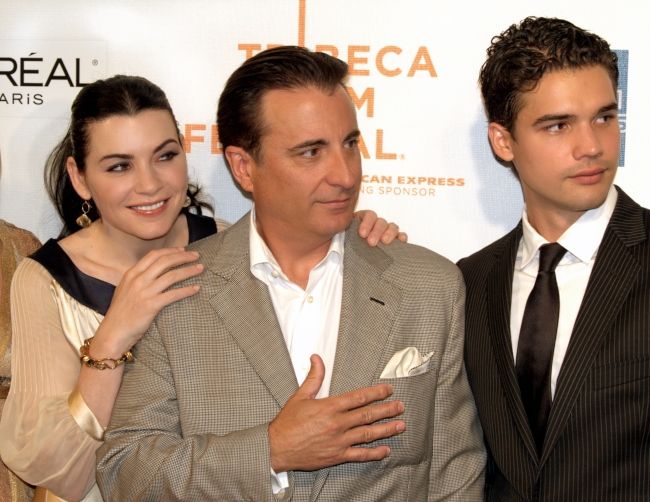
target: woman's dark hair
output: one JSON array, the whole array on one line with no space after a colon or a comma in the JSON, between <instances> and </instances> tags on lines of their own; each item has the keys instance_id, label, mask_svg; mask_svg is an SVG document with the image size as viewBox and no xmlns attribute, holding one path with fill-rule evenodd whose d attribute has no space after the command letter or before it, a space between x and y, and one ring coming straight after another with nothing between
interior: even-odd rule
<instances>
[{"instance_id":1,"label":"woman's dark hair","mask_svg":"<svg viewBox=\"0 0 650 502\"><path fill-rule=\"evenodd\" d=\"M64 137L51 153L46 162L44 174L46 190L64 223L59 237L64 237L80 229L75 220L81 213L82 198L76 193L67 172L66 165L68 157L73 157L79 170L84 171L89 139L88 126L92 123L116 115L124 115L131 116L146 110L164 110L170 113L180 140L180 135L174 114L164 92L157 86L143 77L117 75L110 78L96 81L82 88L72 104L70 124ZM189 183L187 192L190 202L189 207L200 215L203 207L212 211L211 205L199 198L200 188ZM94 205L87 214L93 221L100 217Z\"/></svg>"}]
</instances>

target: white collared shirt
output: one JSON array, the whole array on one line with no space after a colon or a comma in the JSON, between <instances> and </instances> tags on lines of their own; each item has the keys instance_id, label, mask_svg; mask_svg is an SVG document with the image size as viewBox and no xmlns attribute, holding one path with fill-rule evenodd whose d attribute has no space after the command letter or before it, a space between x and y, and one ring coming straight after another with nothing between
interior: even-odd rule
<instances>
[{"instance_id":1,"label":"white collared shirt","mask_svg":"<svg viewBox=\"0 0 650 502\"><path fill-rule=\"evenodd\" d=\"M274 308L291 360L298 384L302 384L310 369L310 355L319 354L325 364L325 377L317 398L328 397L337 344L341 307L343 278L344 232L337 233L333 238L326 256L312 269L305 289L290 281L281 269L273 255L256 228L255 211L251 210L249 239L250 253L250 270L254 276L267 285ZM276 473L272 472L272 486L274 494L278 494L289 486L286 472Z\"/></svg>"},{"instance_id":2,"label":"white collared shirt","mask_svg":"<svg viewBox=\"0 0 650 502\"><path fill-rule=\"evenodd\" d=\"M562 363L566 354L571 335L595 260L597 252L617 201L617 193L615 187L611 186L605 201L600 207L587 211L561 235L557 242L563 246L567 251L556 268L556 276L560 298L560 306L558 326L552 363L551 384L551 396L555 394L556 384ZM539 266L539 248L548 242L531 226L525 208L522 217L523 237L520 242L515 263L512 290L512 300L510 321L513 356L516 360L518 341L526 303L535 282Z\"/></svg>"}]
</instances>

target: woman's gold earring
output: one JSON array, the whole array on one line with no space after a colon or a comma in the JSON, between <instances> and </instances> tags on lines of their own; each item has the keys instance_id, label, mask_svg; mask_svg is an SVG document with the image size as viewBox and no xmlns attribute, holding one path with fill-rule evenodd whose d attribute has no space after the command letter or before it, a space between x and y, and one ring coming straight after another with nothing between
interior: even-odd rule
<instances>
[{"instance_id":1,"label":"woman's gold earring","mask_svg":"<svg viewBox=\"0 0 650 502\"><path fill-rule=\"evenodd\" d=\"M91 225L92 221L88 215L88 213L92 207L88 200L84 200L81 207L82 213L79 217L75 220L77 225L82 228L86 228Z\"/></svg>"}]
</instances>

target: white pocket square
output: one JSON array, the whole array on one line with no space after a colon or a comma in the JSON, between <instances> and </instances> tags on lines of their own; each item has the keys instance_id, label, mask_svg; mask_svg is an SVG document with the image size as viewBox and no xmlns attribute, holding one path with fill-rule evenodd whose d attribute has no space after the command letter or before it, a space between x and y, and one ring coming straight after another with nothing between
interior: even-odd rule
<instances>
[{"instance_id":1,"label":"white pocket square","mask_svg":"<svg viewBox=\"0 0 650 502\"><path fill-rule=\"evenodd\" d=\"M419 375L427 371L429 361L433 355L433 351L422 356L416 347L408 347L395 353L390 360L381 374L380 378L399 378Z\"/></svg>"}]
</instances>

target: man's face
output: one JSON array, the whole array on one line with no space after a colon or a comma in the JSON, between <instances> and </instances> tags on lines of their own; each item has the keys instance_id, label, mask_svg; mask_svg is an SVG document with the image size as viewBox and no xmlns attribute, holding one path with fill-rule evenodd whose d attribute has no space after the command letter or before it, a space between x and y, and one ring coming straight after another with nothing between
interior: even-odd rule
<instances>
[{"instance_id":1,"label":"man's face","mask_svg":"<svg viewBox=\"0 0 650 502\"><path fill-rule=\"evenodd\" d=\"M617 170L620 138L615 90L609 75L602 66L592 66L576 70L566 69L547 73L539 82L535 89L522 95L522 105L511 134L498 124L490 123L489 136L496 154L504 160L513 162L519 176L530 222L541 234L549 226L565 230L587 210L598 207L604 202Z\"/></svg>"},{"instance_id":2,"label":"man's face","mask_svg":"<svg viewBox=\"0 0 650 502\"><path fill-rule=\"evenodd\" d=\"M307 87L288 90L273 90L266 93L261 102L263 129L260 152L257 160L250 160L249 180L242 183L242 187L253 194L260 233L268 240L269 235L306 242L324 243L349 226L358 197L361 177L361 163L358 145L359 132L354 107L344 88L339 86L331 93L312 87Z\"/></svg>"}]
</instances>

